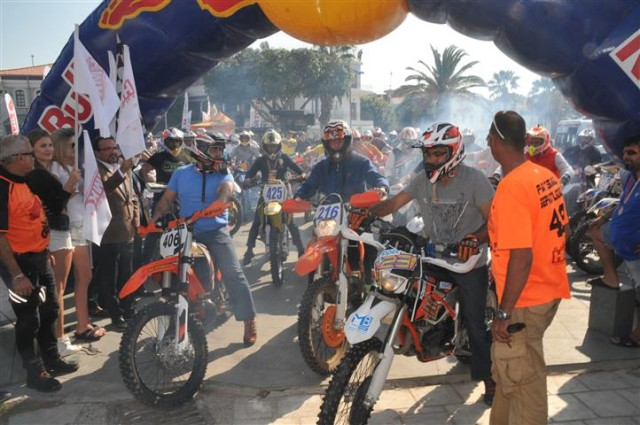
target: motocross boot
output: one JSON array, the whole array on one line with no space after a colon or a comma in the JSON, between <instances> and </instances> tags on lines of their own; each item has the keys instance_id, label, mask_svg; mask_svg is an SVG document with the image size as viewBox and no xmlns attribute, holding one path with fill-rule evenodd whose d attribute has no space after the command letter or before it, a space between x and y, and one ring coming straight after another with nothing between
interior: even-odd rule
<instances>
[{"instance_id":1,"label":"motocross boot","mask_svg":"<svg viewBox=\"0 0 640 425\"><path fill-rule=\"evenodd\" d=\"M252 248L247 248L247 250L244 255L243 260L243 266L249 266L254 255L253 250Z\"/></svg>"}]
</instances>

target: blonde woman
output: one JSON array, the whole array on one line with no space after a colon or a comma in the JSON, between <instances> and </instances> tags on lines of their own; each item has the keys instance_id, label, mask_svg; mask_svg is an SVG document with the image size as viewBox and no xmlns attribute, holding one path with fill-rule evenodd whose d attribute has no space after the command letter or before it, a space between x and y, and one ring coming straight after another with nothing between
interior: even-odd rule
<instances>
[{"instance_id":1,"label":"blonde woman","mask_svg":"<svg viewBox=\"0 0 640 425\"><path fill-rule=\"evenodd\" d=\"M51 172L64 186L70 181L75 181L72 194L67 204L67 213L69 217L69 225L72 248L71 258L74 268L75 285L74 290L74 297L77 319L76 329L74 334L76 342L90 342L99 340L107 331L103 328L97 327L89 322L88 305L88 287L92 277L89 245L83 236L83 217L85 212L83 197L83 182L78 171L75 167L75 155L76 149L74 131L68 127L54 131L51 135L54 149ZM67 276L70 271L67 267ZM60 326L58 331L63 332Z\"/></svg>"}]
</instances>

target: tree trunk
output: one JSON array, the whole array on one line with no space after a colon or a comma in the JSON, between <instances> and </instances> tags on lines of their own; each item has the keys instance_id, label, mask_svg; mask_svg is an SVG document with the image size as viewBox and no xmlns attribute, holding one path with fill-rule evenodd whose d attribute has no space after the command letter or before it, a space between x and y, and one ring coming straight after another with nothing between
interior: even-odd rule
<instances>
[{"instance_id":1,"label":"tree trunk","mask_svg":"<svg viewBox=\"0 0 640 425\"><path fill-rule=\"evenodd\" d=\"M328 95L320 96L321 105L321 109L320 107L321 112L318 118L321 127L328 123L331 118L332 109L333 103L333 96Z\"/></svg>"}]
</instances>

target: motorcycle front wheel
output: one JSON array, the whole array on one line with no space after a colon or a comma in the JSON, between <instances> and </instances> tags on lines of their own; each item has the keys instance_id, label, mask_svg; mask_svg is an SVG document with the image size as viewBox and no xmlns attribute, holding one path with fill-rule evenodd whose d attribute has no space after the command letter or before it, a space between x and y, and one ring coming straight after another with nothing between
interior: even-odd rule
<instances>
[{"instance_id":1,"label":"motorcycle front wheel","mask_svg":"<svg viewBox=\"0 0 640 425\"><path fill-rule=\"evenodd\" d=\"M377 367L382 356L382 342L375 337L371 339L355 345L351 347L335 372L325 394L320 411L318 425L341 424L355 425L366 424L370 417L374 405L367 406L364 402L373 374Z\"/></svg>"},{"instance_id":2,"label":"motorcycle front wheel","mask_svg":"<svg viewBox=\"0 0 640 425\"><path fill-rule=\"evenodd\" d=\"M147 405L164 408L174 407L191 400L202 384L206 372L208 349L204 331L200 323L191 316L188 320L188 332L189 344L184 351L178 352L175 339L176 308L172 305L164 302L156 302L145 307L132 318L122 336L119 352L120 371L124 382L135 398Z\"/></svg>"},{"instance_id":3,"label":"motorcycle front wheel","mask_svg":"<svg viewBox=\"0 0 640 425\"><path fill-rule=\"evenodd\" d=\"M283 258L285 255L283 251L283 243L282 239L285 235L278 228L271 226L269 230L269 243L270 245L269 252L271 273L273 286L280 287L284 284L284 262Z\"/></svg>"},{"instance_id":4,"label":"motorcycle front wheel","mask_svg":"<svg viewBox=\"0 0 640 425\"><path fill-rule=\"evenodd\" d=\"M336 312L337 285L329 278L323 277L311 283L303 295L298 314L298 335L300 348L305 361L314 372L326 376L332 373L337 367L344 355L348 344L343 330L336 330L333 325Z\"/></svg>"}]
</instances>

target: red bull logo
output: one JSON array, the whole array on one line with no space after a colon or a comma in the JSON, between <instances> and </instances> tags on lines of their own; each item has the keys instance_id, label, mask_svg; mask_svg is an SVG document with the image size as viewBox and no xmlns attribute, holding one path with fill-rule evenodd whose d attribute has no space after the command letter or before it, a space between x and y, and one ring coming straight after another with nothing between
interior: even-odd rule
<instances>
[{"instance_id":1,"label":"red bull logo","mask_svg":"<svg viewBox=\"0 0 640 425\"><path fill-rule=\"evenodd\" d=\"M112 0L101 15L98 26L104 29L119 29L123 25L125 21L136 18L141 12L156 12L164 8L171 3L171 0Z\"/></svg>"},{"instance_id":2,"label":"red bull logo","mask_svg":"<svg viewBox=\"0 0 640 425\"><path fill-rule=\"evenodd\" d=\"M196 0L201 9L209 11L213 16L225 18L235 14L240 9L253 4L257 3L257 0Z\"/></svg>"}]
</instances>

